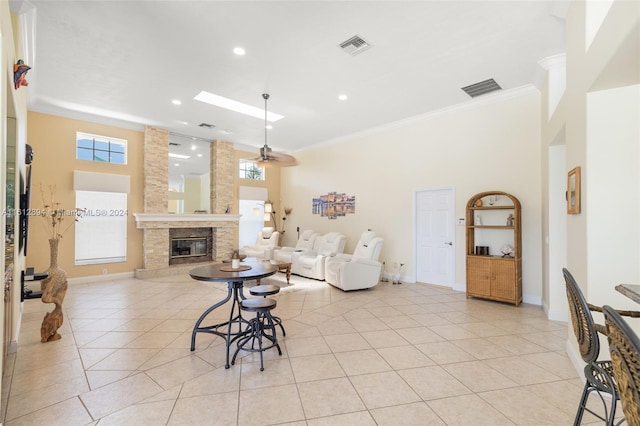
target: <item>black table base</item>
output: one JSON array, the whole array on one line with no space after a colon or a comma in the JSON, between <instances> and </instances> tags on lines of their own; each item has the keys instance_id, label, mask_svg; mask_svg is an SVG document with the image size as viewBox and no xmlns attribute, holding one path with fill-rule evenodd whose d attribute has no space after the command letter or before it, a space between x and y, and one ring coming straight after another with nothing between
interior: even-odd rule
<instances>
[{"instance_id":1,"label":"black table base","mask_svg":"<svg viewBox=\"0 0 640 426\"><path fill-rule=\"evenodd\" d=\"M230 346L234 341L248 333L249 326L249 322L241 316L240 302L246 298L243 293L243 281L228 281L228 293L225 299L218 302L209 308L200 316L193 329L191 341L191 351L195 351L195 345L196 333L207 333L219 336L225 339L226 351L226 359L225 368L230 368ZM210 313L217 308L225 304L233 298L229 318L229 320L222 323L206 326L201 326L201 324ZM234 326L238 326L236 330L233 330Z\"/></svg>"}]
</instances>

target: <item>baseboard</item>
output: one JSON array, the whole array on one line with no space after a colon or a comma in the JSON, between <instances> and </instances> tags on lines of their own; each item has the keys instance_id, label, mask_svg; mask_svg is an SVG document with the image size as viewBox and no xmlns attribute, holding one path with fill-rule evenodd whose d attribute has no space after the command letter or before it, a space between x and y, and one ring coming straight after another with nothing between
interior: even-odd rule
<instances>
[{"instance_id":1,"label":"baseboard","mask_svg":"<svg viewBox=\"0 0 640 426\"><path fill-rule=\"evenodd\" d=\"M68 278L68 284L71 285L82 284L100 282L112 281L112 280L128 278L134 278L134 272L122 272L124 273L109 274L89 276L84 277Z\"/></svg>"},{"instance_id":2,"label":"baseboard","mask_svg":"<svg viewBox=\"0 0 640 426\"><path fill-rule=\"evenodd\" d=\"M541 306L542 304L542 298L539 296L531 296L523 295L523 303L524 303Z\"/></svg>"},{"instance_id":3,"label":"baseboard","mask_svg":"<svg viewBox=\"0 0 640 426\"><path fill-rule=\"evenodd\" d=\"M466 294L466 283L455 283L452 288L455 291L465 292Z\"/></svg>"},{"instance_id":4,"label":"baseboard","mask_svg":"<svg viewBox=\"0 0 640 426\"><path fill-rule=\"evenodd\" d=\"M15 340L11 340L7 349L7 354L10 354L17 353L18 346L18 342Z\"/></svg>"},{"instance_id":5,"label":"baseboard","mask_svg":"<svg viewBox=\"0 0 640 426\"><path fill-rule=\"evenodd\" d=\"M549 320L556 321L568 322L567 313L566 311L550 310L549 310L547 305L545 303L544 306L544 310Z\"/></svg>"},{"instance_id":6,"label":"baseboard","mask_svg":"<svg viewBox=\"0 0 640 426\"><path fill-rule=\"evenodd\" d=\"M577 349L573 346L569 340L567 340L566 349L567 354L569 359L571 363L574 367L579 377L583 383L585 382L584 371L585 362L583 361L581 356Z\"/></svg>"}]
</instances>

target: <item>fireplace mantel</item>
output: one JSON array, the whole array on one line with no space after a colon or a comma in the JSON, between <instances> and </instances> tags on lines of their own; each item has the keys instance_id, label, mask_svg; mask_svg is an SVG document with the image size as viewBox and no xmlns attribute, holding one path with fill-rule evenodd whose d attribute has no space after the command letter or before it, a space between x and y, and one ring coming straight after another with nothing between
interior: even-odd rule
<instances>
[{"instance_id":1,"label":"fireplace mantel","mask_svg":"<svg viewBox=\"0 0 640 426\"><path fill-rule=\"evenodd\" d=\"M237 226L241 215L225 214L179 214L133 213L137 229L154 228L170 228L193 227L226 227Z\"/></svg>"}]
</instances>

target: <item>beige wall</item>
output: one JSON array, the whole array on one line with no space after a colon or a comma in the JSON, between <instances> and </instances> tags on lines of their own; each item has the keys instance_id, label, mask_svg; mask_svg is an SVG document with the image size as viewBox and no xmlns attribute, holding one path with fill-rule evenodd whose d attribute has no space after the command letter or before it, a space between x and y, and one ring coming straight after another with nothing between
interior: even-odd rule
<instances>
[{"instance_id":1,"label":"beige wall","mask_svg":"<svg viewBox=\"0 0 640 426\"><path fill-rule=\"evenodd\" d=\"M61 208L69 209L75 207L75 194L73 190L73 170L129 175L131 179L131 189L128 197L127 262L95 265L74 266L74 248L75 228L70 228L61 239L59 263L60 267L65 270L70 278L101 275L106 268L108 274L129 273L142 266L142 231L136 228L133 213L143 211L143 132L130 130L29 111L28 120L29 144L33 147L34 153L32 172L32 186L31 207L35 209L44 206L39 184L43 184L46 191L49 185L56 185L56 200L60 202ZM127 165L116 165L80 160L76 160L75 146L76 132L81 132L124 139L128 141ZM48 266L49 259L48 236L47 229L41 217L30 217L27 265L35 267L36 271L44 271Z\"/></svg>"},{"instance_id":2,"label":"beige wall","mask_svg":"<svg viewBox=\"0 0 640 426\"><path fill-rule=\"evenodd\" d=\"M349 138L340 143L295 155L301 163L298 167L282 169L282 199L294 208L288 228L294 233L296 226L321 232L339 231L348 236L346 252L351 252L361 233L368 228L375 230L385 241L380 259L389 263L404 262L403 280L414 281L414 222L413 201L416 190L451 187L455 189L456 218L465 217L465 204L474 193L490 190L505 191L516 196L522 204L523 232L523 289L525 302L541 303L541 240L540 111L539 91L528 88L470 102L458 108L398 124L394 127ZM333 220L311 214L311 199L331 191L343 192L356 197L356 213ZM455 288L462 290L466 287L464 226L456 226L455 253Z\"/></svg>"},{"instance_id":3,"label":"beige wall","mask_svg":"<svg viewBox=\"0 0 640 426\"><path fill-rule=\"evenodd\" d=\"M203 184L201 177L186 177L184 181L184 190L183 194L184 204L184 213L193 213L198 210L202 210L203 208L201 201L202 184ZM206 202L205 210L209 211L209 202ZM207 189L207 195L209 192L207 187Z\"/></svg>"}]
</instances>

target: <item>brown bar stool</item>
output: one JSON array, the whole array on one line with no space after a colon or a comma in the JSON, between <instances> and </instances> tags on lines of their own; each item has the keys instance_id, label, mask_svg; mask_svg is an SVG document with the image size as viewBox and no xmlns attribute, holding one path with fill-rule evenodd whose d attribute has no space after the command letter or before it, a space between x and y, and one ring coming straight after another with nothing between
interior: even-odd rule
<instances>
[{"instance_id":1,"label":"brown bar stool","mask_svg":"<svg viewBox=\"0 0 640 426\"><path fill-rule=\"evenodd\" d=\"M234 365L237 356L240 350L244 350L250 352L258 352L260 355L261 368L259 369L264 372L263 352L271 348L276 347L280 356L283 354L277 340L274 319L271 314L271 310L275 308L277 304L275 299L266 298L258 298L244 299L240 305L240 309L246 311L256 313L256 317L249 319L249 327L245 336L240 338L237 342L237 347L230 364ZM263 339L271 343L263 347Z\"/></svg>"},{"instance_id":2,"label":"brown bar stool","mask_svg":"<svg viewBox=\"0 0 640 426\"><path fill-rule=\"evenodd\" d=\"M249 289L250 294L256 296L261 296L265 297L279 293L280 287L274 285L270 285L266 285L254 286ZM287 335L283 326L281 318L276 316L272 316L274 323L278 325L281 329L284 337Z\"/></svg>"}]
</instances>

